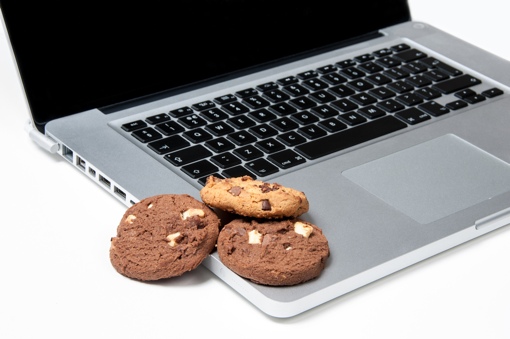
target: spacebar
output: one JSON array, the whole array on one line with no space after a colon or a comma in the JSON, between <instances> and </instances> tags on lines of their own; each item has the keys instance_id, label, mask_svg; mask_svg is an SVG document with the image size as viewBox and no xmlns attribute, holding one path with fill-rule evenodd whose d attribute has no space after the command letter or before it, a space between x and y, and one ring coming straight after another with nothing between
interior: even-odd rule
<instances>
[{"instance_id":1,"label":"spacebar","mask_svg":"<svg viewBox=\"0 0 510 339\"><path fill-rule=\"evenodd\" d=\"M392 116L387 116L377 120L344 130L340 132L297 146L295 150L307 158L311 159L315 159L362 143L404 128L408 125Z\"/></svg>"}]
</instances>

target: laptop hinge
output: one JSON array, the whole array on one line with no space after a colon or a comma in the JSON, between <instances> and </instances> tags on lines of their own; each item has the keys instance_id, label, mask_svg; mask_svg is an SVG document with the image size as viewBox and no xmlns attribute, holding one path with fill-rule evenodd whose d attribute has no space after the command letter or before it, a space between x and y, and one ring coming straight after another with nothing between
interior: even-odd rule
<instances>
[{"instance_id":1,"label":"laptop hinge","mask_svg":"<svg viewBox=\"0 0 510 339\"><path fill-rule=\"evenodd\" d=\"M25 126L25 130L29 135L30 138L39 146L47 151L51 153L57 153L59 149L59 144L47 136L36 129L33 125L32 121L28 120Z\"/></svg>"}]
</instances>

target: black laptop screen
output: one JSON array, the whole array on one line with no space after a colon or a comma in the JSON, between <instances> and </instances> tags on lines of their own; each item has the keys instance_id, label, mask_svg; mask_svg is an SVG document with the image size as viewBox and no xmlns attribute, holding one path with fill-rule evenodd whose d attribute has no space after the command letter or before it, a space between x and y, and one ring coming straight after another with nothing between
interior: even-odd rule
<instances>
[{"instance_id":1,"label":"black laptop screen","mask_svg":"<svg viewBox=\"0 0 510 339\"><path fill-rule=\"evenodd\" d=\"M340 1L323 0L301 1L279 0L231 0L118 2L117 6L107 1L46 1L0 0L0 4L31 109L39 128L52 119L93 108L98 108L159 92L173 91L238 72L251 69L293 56L321 50L387 26L409 20L409 10L406 0Z\"/></svg>"}]
</instances>

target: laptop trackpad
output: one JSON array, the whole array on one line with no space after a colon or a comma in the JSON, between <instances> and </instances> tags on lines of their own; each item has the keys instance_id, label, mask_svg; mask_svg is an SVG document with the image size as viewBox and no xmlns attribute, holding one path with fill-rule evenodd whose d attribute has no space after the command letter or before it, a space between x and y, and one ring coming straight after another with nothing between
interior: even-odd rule
<instances>
[{"instance_id":1,"label":"laptop trackpad","mask_svg":"<svg viewBox=\"0 0 510 339\"><path fill-rule=\"evenodd\" d=\"M510 165L456 136L449 134L345 171L342 174L371 193L422 224L426 224L442 218L510 190Z\"/></svg>"}]
</instances>

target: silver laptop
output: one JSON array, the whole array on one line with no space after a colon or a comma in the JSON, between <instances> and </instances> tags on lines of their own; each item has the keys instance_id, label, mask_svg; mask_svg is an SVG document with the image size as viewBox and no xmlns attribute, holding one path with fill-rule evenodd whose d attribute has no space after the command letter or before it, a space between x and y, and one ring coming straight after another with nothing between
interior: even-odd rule
<instances>
[{"instance_id":1,"label":"silver laptop","mask_svg":"<svg viewBox=\"0 0 510 339\"><path fill-rule=\"evenodd\" d=\"M322 274L312 281L292 287L271 287L254 284L229 271L213 252L203 264L256 307L273 317L292 317L434 255L510 223L510 63L428 25L412 21L406 0L312 1L198 1L125 4L111 9L94 0L81 7L37 1L28 7L18 0L0 0L3 19L32 116L28 129L30 137L44 149L68 160L71 165L129 207L144 197L165 193L186 193L197 197L207 175L226 177L246 175L269 182L277 182L306 192L311 210L302 217L322 228L330 243L331 255Z\"/></svg>"}]
</instances>

